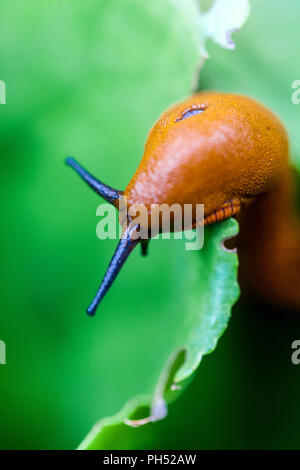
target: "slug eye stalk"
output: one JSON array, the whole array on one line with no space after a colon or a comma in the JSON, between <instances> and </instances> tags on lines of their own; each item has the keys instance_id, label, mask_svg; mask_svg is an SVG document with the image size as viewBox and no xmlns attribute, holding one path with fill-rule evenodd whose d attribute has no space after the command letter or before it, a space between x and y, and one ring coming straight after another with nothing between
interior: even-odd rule
<instances>
[{"instance_id":1,"label":"slug eye stalk","mask_svg":"<svg viewBox=\"0 0 300 470\"><path fill-rule=\"evenodd\" d=\"M98 194L102 197L108 202L118 208L118 201L123 194L123 191L119 191L114 189L109 186L104 184L93 176L84 168L72 157L68 157L66 160L66 164L75 170L78 175Z\"/></svg>"},{"instance_id":2,"label":"slug eye stalk","mask_svg":"<svg viewBox=\"0 0 300 470\"><path fill-rule=\"evenodd\" d=\"M132 224L127 227L120 240L110 263L100 286L93 300L87 310L88 315L93 316L96 312L97 308L114 281L128 257L134 248L140 243L141 239L135 236L134 235L138 229L138 225L133 226ZM98 194L111 204L118 208L118 201L123 195L123 191L118 191L103 183L93 176L86 170L73 158L70 157L66 159L66 164L73 168L80 177ZM147 248L143 245L143 251Z\"/></svg>"},{"instance_id":3,"label":"slug eye stalk","mask_svg":"<svg viewBox=\"0 0 300 470\"><path fill-rule=\"evenodd\" d=\"M139 244L141 240L133 236L138 228L137 225L133 227L129 225L119 242L102 282L92 302L87 310L88 315L92 316L94 315L99 304L111 286L133 249Z\"/></svg>"}]
</instances>

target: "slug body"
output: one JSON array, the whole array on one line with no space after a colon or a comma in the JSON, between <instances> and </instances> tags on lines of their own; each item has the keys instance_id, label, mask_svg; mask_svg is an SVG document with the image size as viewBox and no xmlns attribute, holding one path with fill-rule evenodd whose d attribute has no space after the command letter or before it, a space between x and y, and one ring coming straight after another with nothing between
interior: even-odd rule
<instances>
[{"instance_id":1,"label":"slug body","mask_svg":"<svg viewBox=\"0 0 300 470\"><path fill-rule=\"evenodd\" d=\"M289 149L288 140L284 127L274 114L254 100L240 95L211 92L194 94L187 100L172 107L164 113L151 130L145 146L144 155L136 172L124 192L115 190L97 180L83 169L74 159L70 158L66 160L96 192L118 208L120 199L125 196L127 207L133 209L142 205L147 207L147 219L151 219L153 205L168 205L179 204L184 209L185 204L193 205L193 213L197 204L204 204L204 225L214 223L239 214L243 217L250 205L265 204L264 212L269 208L264 195L276 194L277 189L287 180L289 172ZM146 253L148 242L132 235L142 227L130 226L125 231L102 283L93 302L88 310L88 314L94 314L99 303L112 283L133 248L142 241L142 253ZM285 204L289 204L290 194L285 199Z\"/></svg>"},{"instance_id":2,"label":"slug body","mask_svg":"<svg viewBox=\"0 0 300 470\"><path fill-rule=\"evenodd\" d=\"M268 191L275 185L288 161L288 141L283 126L273 114L253 100L242 96L216 93L199 93L182 103L173 107L162 115L151 131L145 147L145 153L135 174L124 193L130 206L136 204L146 204L150 208L151 204L204 204L205 216L208 217L225 205L229 201L236 201L243 205L261 193Z\"/></svg>"}]
</instances>

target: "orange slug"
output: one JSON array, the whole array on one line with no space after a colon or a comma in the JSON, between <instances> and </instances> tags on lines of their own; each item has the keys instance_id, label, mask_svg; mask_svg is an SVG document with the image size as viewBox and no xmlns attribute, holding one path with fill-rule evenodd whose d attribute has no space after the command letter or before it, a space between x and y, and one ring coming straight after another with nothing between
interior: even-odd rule
<instances>
[{"instance_id":1,"label":"orange slug","mask_svg":"<svg viewBox=\"0 0 300 470\"><path fill-rule=\"evenodd\" d=\"M152 207L156 204L179 204L184 209L184 204L190 204L193 208L198 204L204 204L204 225L212 224L233 216L239 216L241 224L241 234L238 240L238 247L241 253L243 279L249 278L251 287L269 300L295 307L300 309L300 294L293 283L293 277L300 279L299 229L294 214L292 204L293 195L289 181L292 177L289 165L289 146L286 132L282 124L274 114L254 100L241 95L212 92L205 92L196 94L167 110L151 129L139 167L124 192L115 190L96 179L71 157L67 161L87 183L93 189L107 201L119 208L120 199L126 196L128 209L144 205L147 209L147 217L151 218ZM141 243L142 253L146 254L148 241L136 236L136 232L140 227L129 225L121 238L99 289L87 312L93 315L130 253L137 244Z\"/></svg>"}]
</instances>

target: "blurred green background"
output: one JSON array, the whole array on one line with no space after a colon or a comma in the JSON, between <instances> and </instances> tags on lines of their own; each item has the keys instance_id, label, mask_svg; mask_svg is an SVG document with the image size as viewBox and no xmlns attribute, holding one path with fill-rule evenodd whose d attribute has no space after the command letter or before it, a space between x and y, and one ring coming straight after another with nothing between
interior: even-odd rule
<instances>
[{"instance_id":1,"label":"blurred green background","mask_svg":"<svg viewBox=\"0 0 300 470\"><path fill-rule=\"evenodd\" d=\"M96 239L96 209L100 201L62 162L67 155L73 155L102 180L118 188L125 188L140 160L148 130L160 113L174 101L182 98L190 88L198 57L191 45L194 38L169 15L165 2L158 0L151 3L134 0L89 0L74 2L70 0L45 0L39 3L33 0L2 0L0 8L0 78L7 84L7 104L0 107L1 187L1 300L0 339L7 343L7 365L0 367L0 448L74 449L98 419L118 412L129 398L141 393L151 393L163 367L172 352L179 344L175 329L170 327L170 319L180 327L183 314L179 289L183 273L182 254L176 241L159 240L152 244L147 260L134 253L94 319L88 318L84 312L112 255L115 241ZM171 407L168 418L142 430L133 430L126 447L138 448L299 448L299 404L300 368L291 364L291 342L300 337L300 318L287 312L278 312L244 297L234 309L231 322L215 353L205 358L193 383ZM266 103L282 117L290 133L294 162L300 154L300 134L298 128L300 107L291 103L291 82L300 78L298 54L300 6L296 0L284 5L278 0L253 0L251 16L243 29L235 35L238 48L233 52L208 43L210 57L200 74L200 87L248 93Z\"/></svg>"}]
</instances>

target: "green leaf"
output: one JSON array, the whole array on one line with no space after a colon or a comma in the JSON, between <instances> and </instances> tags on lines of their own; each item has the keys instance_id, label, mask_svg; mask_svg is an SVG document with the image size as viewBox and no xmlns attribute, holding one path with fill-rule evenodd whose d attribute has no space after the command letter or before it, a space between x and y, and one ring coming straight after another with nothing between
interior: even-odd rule
<instances>
[{"instance_id":1,"label":"green leaf","mask_svg":"<svg viewBox=\"0 0 300 470\"><path fill-rule=\"evenodd\" d=\"M170 326L174 331L180 346L170 359L160 378L153 397L138 397L130 401L120 413L115 416L101 420L92 430L78 449L122 449L135 448L140 438L137 430L129 429L144 425L148 425L166 417L167 413L167 403L173 401L189 382L204 355L212 352L215 348L218 340L226 328L230 316L231 310L239 295L239 289L237 281L237 270L238 262L236 253L228 250L223 246L223 241L237 235L237 222L231 219L221 224L206 228L204 248L198 252L188 251L178 256L182 278L180 305L177 295L177 308L181 309L182 318L175 323L170 316ZM139 433L143 436L143 429Z\"/></svg>"},{"instance_id":2,"label":"green leaf","mask_svg":"<svg viewBox=\"0 0 300 470\"><path fill-rule=\"evenodd\" d=\"M238 261L236 253L227 251L221 242L238 234L237 221L231 219L219 225L205 228L205 244L200 253L184 253L190 258L188 266L185 272L183 290L186 294L186 299L184 304L185 330L180 330L185 342L187 360L177 373L175 378L175 382L181 382L190 376L198 366L204 354L210 353L215 349L217 341L226 328L230 315L232 307L239 295L239 289L237 281L237 269Z\"/></svg>"}]
</instances>

